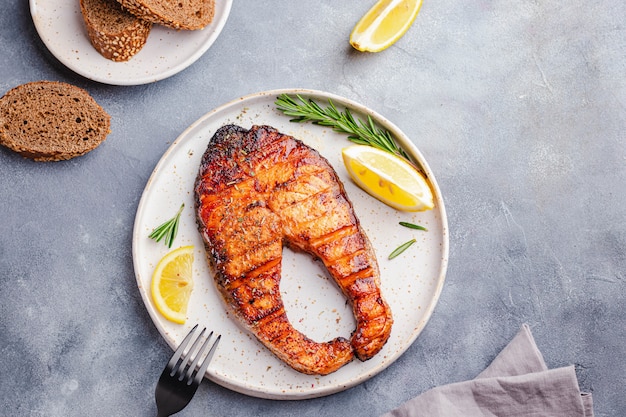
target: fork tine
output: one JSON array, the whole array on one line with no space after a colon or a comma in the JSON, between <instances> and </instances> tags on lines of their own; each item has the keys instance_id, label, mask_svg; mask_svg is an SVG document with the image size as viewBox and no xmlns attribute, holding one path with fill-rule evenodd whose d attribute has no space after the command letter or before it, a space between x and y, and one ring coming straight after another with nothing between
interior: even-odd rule
<instances>
[{"instance_id":1,"label":"fork tine","mask_svg":"<svg viewBox=\"0 0 626 417\"><path fill-rule=\"evenodd\" d=\"M166 368L170 370L170 376L174 374L174 366L178 361L189 343L199 324L196 324L187 335L183 340L168 363Z\"/></svg>"},{"instance_id":2,"label":"fork tine","mask_svg":"<svg viewBox=\"0 0 626 417\"><path fill-rule=\"evenodd\" d=\"M200 384L205 375L212 358L216 349L221 338L221 335L218 335L216 339L212 345L208 353L204 359L194 379L194 383ZM207 346L210 339L209 337L205 343L202 350L204 351ZM192 370L195 366L191 368Z\"/></svg>"},{"instance_id":3,"label":"fork tine","mask_svg":"<svg viewBox=\"0 0 626 417\"><path fill-rule=\"evenodd\" d=\"M188 385L192 383L191 376L195 370L197 365L200 360L202 355L204 355L205 350L213 335L212 330L207 337L201 348L198 350L192 363L189 367L186 374L184 379L185 379Z\"/></svg>"},{"instance_id":4,"label":"fork tine","mask_svg":"<svg viewBox=\"0 0 626 417\"><path fill-rule=\"evenodd\" d=\"M185 356L184 356L180 365L177 370L177 380L182 381L184 377L186 368L189 361L191 357L196 350L200 343L203 335L207 328L203 328L200 332Z\"/></svg>"}]
</instances>

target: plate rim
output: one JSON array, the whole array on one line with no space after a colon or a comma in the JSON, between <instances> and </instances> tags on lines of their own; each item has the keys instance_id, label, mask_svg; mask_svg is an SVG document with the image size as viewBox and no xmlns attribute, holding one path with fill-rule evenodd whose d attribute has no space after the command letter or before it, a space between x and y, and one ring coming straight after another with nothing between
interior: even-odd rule
<instances>
[{"instance_id":1,"label":"plate rim","mask_svg":"<svg viewBox=\"0 0 626 417\"><path fill-rule=\"evenodd\" d=\"M433 172L417 146L409 139L403 131L385 117L368 107L348 98L321 90L302 88L283 88L262 91L241 96L216 107L207 112L181 132L162 155L149 177L138 204L133 230L132 247L133 267L138 288L142 287L137 259L136 237L139 233L139 222L144 209L147 189L171 155L188 135L214 115L251 100L269 96L277 96L281 94L298 94L326 100L332 100L335 104L350 106L350 110L371 116L376 122L394 133L397 143L421 164L434 190L435 201L441 216L442 235L440 264L433 296L423 310L422 318L404 344L403 348L390 360L382 362L379 366L369 372L365 372L336 385L319 387L306 392L275 392L261 391L244 381L238 385L216 377L209 368L206 377L219 385L239 393L258 398L278 400L301 400L322 397L340 392L360 384L385 370L407 351L424 329L430 320L441 295L445 281L449 259L449 232L447 215L442 194ZM177 348L176 342L168 336L166 330L157 325L158 313L152 308L147 291L140 291L142 299L154 325L173 351Z\"/></svg>"},{"instance_id":2,"label":"plate rim","mask_svg":"<svg viewBox=\"0 0 626 417\"><path fill-rule=\"evenodd\" d=\"M208 26L200 30L211 30L211 34L207 37L189 57L181 60L174 65L162 71L149 72L144 75L130 78L120 75L108 77L101 75L91 73L75 62L82 62L79 60L68 60L58 49L53 46L47 36L43 36L48 32L42 27L41 21L36 16L38 9L37 5L46 0L29 0L29 4L30 14L37 33L39 37L49 52L61 63L69 69L77 74L94 81L104 84L120 86L131 86L148 84L168 78L184 70L196 62L214 43L220 35L230 15L232 7L233 0L221 0L224 7L224 12L218 19L214 19ZM93 52L99 54L94 47ZM91 46L91 42L88 38L87 40ZM207 29L210 25L211 29Z\"/></svg>"}]
</instances>

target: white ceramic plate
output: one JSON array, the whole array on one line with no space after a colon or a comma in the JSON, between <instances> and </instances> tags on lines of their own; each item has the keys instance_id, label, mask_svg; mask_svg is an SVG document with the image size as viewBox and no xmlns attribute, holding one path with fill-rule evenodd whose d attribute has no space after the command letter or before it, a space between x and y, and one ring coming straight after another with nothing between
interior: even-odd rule
<instances>
[{"instance_id":1,"label":"white ceramic plate","mask_svg":"<svg viewBox=\"0 0 626 417\"><path fill-rule=\"evenodd\" d=\"M221 0L216 2L213 22L203 29L194 31L178 31L154 24L145 46L127 62L115 62L107 59L98 53L90 43L83 20L78 0L29 0L31 13L36 29L45 45L56 58L73 71L87 78L103 83L117 85L138 85L157 81L176 74L192 64L209 49L220 33L225 24L231 9L232 0Z\"/></svg>"},{"instance_id":2,"label":"white ceramic plate","mask_svg":"<svg viewBox=\"0 0 626 417\"><path fill-rule=\"evenodd\" d=\"M432 313L443 286L448 256L448 239L447 222L443 200L433 174L415 145L396 127L380 115L350 100L323 92L307 90L275 90L242 97L207 113L178 137L160 160L150 178L139 203L133 234L133 257L137 283L147 309L156 326L173 350L196 322L221 334L222 340L207 373L208 378L230 389L253 396L274 399L302 399L323 396L343 390L365 381L390 365L408 348L421 332ZM248 129L254 124L267 124L299 139L318 150L334 167L341 179L377 255L381 272L382 290L392 309L395 322L389 341L378 355L366 362L354 361L328 376L311 376L298 373L277 359L226 312L225 306L214 285L194 216L193 186L202 156L216 129L230 122ZM341 149L351 144L345 135L317 125L293 123L275 108L274 101L280 93L298 94L314 99L324 106L329 98L339 107L348 106L356 116L371 115L376 122L393 133L399 143L424 169L430 179L436 200L435 209L422 213L409 213L396 211L379 202L361 190L349 179L341 158ZM288 316L293 325L314 340L326 341L338 336L349 338L355 324L352 312L340 291L322 267L305 254L296 254L285 248L281 292ZM151 275L159 259L168 252L167 246L147 238L153 228L174 215L183 201L185 206L174 248L184 245L195 245L194 288L189 305L187 325L178 325L165 320L155 309L150 294ZM400 244L415 237L418 243L392 261L386 258ZM428 228L427 232L408 229L399 225L399 221L418 223Z\"/></svg>"}]
</instances>

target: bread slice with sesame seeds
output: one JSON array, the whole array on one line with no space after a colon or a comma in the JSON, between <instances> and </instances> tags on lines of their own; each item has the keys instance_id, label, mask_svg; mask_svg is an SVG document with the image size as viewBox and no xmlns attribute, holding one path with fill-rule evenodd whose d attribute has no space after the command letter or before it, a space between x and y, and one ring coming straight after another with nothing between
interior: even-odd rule
<instances>
[{"instance_id":1,"label":"bread slice with sesame seeds","mask_svg":"<svg viewBox=\"0 0 626 417\"><path fill-rule=\"evenodd\" d=\"M84 154L94 149L102 143L110 132L110 116L85 90L70 84L52 81L37 81L18 86L10 90L0 98L0 144L26 157L39 161L57 161L70 159Z\"/></svg>"},{"instance_id":2,"label":"bread slice with sesame seeds","mask_svg":"<svg viewBox=\"0 0 626 417\"><path fill-rule=\"evenodd\" d=\"M139 18L158 24L172 28L182 30L197 30L205 27L212 22L215 11L215 0L117 0L128 10Z\"/></svg>"},{"instance_id":3,"label":"bread slice with sesame seeds","mask_svg":"<svg viewBox=\"0 0 626 417\"><path fill-rule=\"evenodd\" d=\"M127 61L142 49L148 38L151 29L152 23L139 18L123 9L120 3L115 0L80 0L80 7L90 40L95 49L106 58L118 62Z\"/></svg>"}]
</instances>

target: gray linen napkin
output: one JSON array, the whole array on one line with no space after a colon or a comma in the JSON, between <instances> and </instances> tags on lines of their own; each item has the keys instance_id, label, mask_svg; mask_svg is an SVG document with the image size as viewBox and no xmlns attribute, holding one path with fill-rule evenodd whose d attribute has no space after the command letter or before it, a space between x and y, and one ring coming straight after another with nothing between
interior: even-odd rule
<instances>
[{"instance_id":1,"label":"gray linen napkin","mask_svg":"<svg viewBox=\"0 0 626 417\"><path fill-rule=\"evenodd\" d=\"M435 417L439 416L456 417L593 417L592 394L580 393L574 367L570 366L552 370L548 370L543 358L535 343L528 325L524 324L516 336L500 353L489 366L473 380L451 384L434 388L408 401L396 409L381 417L416 417L420 416Z\"/></svg>"}]
</instances>

